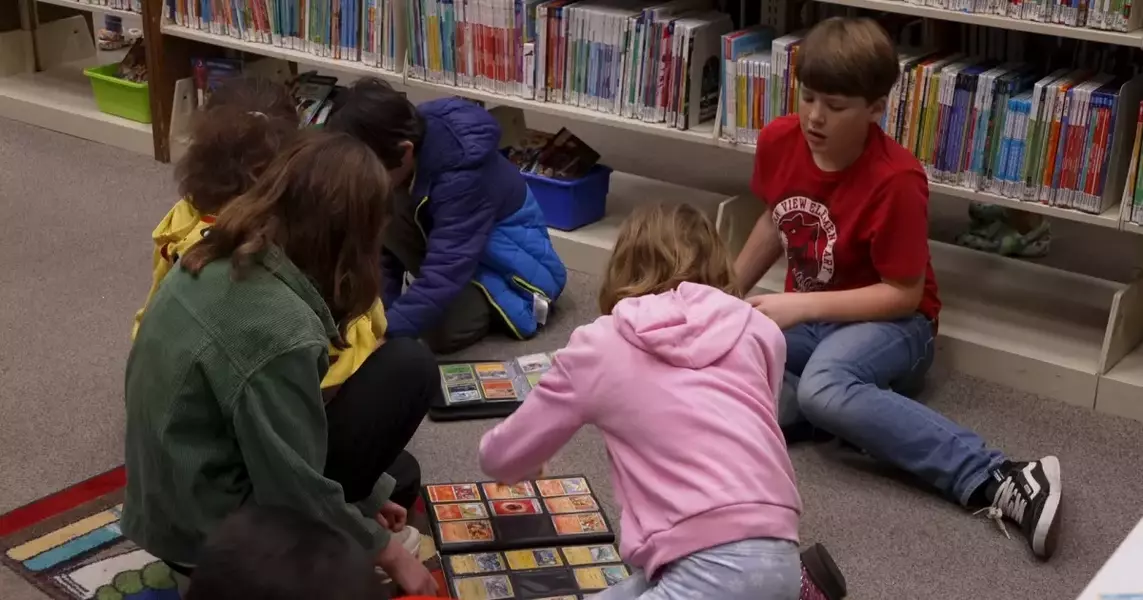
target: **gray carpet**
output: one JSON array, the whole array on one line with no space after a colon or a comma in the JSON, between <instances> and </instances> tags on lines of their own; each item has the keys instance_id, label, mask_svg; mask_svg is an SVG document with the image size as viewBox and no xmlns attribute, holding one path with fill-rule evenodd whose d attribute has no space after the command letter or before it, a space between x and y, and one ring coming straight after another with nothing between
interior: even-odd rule
<instances>
[{"instance_id":1,"label":"gray carpet","mask_svg":"<svg viewBox=\"0 0 1143 600\"><path fill-rule=\"evenodd\" d=\"M0 513L121 463L121 384L131 316L145 294L148 281L149 231L174 199L169 168L138 156L0 119L0 388ZM792 452L806 509L801 530L804 542L822 541L831 549L850 582L854 598L1004 598L1009 599L1074 598L1143 512L1143 424L1100 415L936 368L925 400L1020 458L1058 453L1064 467L1066 533L1058 556L1046 565L1032 559L1022 538L1007 540L989 520L971 515L892 472L831 444L794 447ZM491 422L424 424L412 445L429 481L468 480L478 476L472 450ZM463 358L505 358L537 350L552 350L565 343L573 328L595 317L596 278L574 273L550 326L539 339L524 343L494 338L459 356ZM597 434L585 430L552 462L553 471L584 473L599 484L614 516L604 448ZM6 572L0 570L0 599L15 600L43 598Z\"/></svg>"}]
</instances>

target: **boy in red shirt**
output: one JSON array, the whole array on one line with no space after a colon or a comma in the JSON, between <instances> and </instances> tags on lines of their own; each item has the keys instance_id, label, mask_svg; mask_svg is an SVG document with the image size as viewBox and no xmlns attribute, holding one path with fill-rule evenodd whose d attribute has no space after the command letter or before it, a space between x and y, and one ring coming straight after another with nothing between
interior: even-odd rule
<instances>
[{"instance_id":1,"label":"boy in red shirt","mask_svg":"<svg viewBox=\"0 0 1143 600\"><path fill-rule=\"evenodd\" d=\"M898 56L886 32L871 19L833 18L817 24L803 40L795 69L801 86L797 114L776 119L759 134L752 191L767 204L736 262L736 274L742 289L749 291L785 250L788 264L785 293L753 297L748 300L784 330L788 348L779 419L784 430L803 424L822 429L924 480L963 506L985 510L1004 530L1003 517L1018 523L1036 556L1047 559L1056 549L1060 520L1060 464L1054 455L1030 462L1012 462L973 433L903 394L917 391L933 359L940 300L929 258L926 175L917 159L877 127L889 93L898 76Z\"/></svg>"}]
</instances>

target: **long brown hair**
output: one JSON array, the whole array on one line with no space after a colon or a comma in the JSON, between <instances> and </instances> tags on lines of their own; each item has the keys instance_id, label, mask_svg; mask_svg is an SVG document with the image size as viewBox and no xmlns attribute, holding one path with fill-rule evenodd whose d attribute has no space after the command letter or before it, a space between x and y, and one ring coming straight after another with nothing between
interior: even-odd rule
<instances>
[{"instance_id":1,"label":"long brown hair","mask_svg":"<svg viewBox=\"0 0 1143 600\"><path fill-rule=\"evenodd\" d=\"M674 289L683 281L715 287L729 294L739 296L729 255L712 222L702 213L690 205L683 204L666 206L657 204L640 206L624 221L610 260L599 296L599 306L602 314L610 314L618 302L626 298L661 293Z\"/></svg>"},{"instance_id":2,"label":"long brown hair","mask_svg":"<svg viewBox=\"0 0 1143 600\"><path fill-rule=\"evenodd\" d=\"M240 77L223 81L213 93L202 111L196 113L192 120L191 141L186 152L176 165L175 176L180 193L199 211L206 214L216 214L230 201L247 191L279 152L297 134L299 119L287 86L267 79L255 77Z\"/></svg>"},{"instance_id":3,"label":"long brown hair","mask_svg":"<svg viewBox=\"0 0 1143 600\"><path fill-rule=\"evenodd\" d=\"M369 310L379 296L382 232L388 218L390 186L388 174L375 154L363 143L346 134L312 130L303 133L274 160L250 190L224 207L209 235L180 259L183 268L197 275L211 261L229 257L236 278L241 278L264 251L278 245L290 260L315 283L338 323L343 338L348 323Z\"/></svg>"}]
</instances>

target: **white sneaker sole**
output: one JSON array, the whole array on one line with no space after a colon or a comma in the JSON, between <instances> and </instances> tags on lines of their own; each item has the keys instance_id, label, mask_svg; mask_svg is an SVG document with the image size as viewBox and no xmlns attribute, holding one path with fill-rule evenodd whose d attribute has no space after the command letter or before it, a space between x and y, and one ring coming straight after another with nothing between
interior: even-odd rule
<instances>
[{"instance_id":1,"label":"white sneaker sole","mask_svg":"<svg viewBox=\"0 0 1143 600\"><path fill-rule=\"evenodd\" d=\"M1061 468L1058 458L1054 456L1046 456L1039 461L1050 486L1050 490L1032 536L1032 549L1037 556L1046 559L1050 558L1056 550L1060 525L1061 485Z\"/></svg>"}]
</instances>

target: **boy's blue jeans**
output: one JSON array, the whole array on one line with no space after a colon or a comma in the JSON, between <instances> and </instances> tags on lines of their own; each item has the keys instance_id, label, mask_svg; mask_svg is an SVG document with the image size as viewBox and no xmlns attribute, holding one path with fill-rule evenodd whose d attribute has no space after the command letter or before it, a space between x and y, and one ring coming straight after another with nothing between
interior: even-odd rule
<instances>
[{"instance_id":1,"label":"boy's blue jeans","mask_svg":"<svg viewBox=\"0 0 1143 600\"><path fill-rule=\"evenodd\" d=\"M1000 451L987 448L981 437L904 394L917 392L934 358L934 327L927 318L920 314L896 321L844 323L821 322L803 323L786 330L787 363L779 406L779 422L783 428L805 421L863 449L874 458L896 466L937 487L943 494L967 506L973 493L1006 458Z\"/></svg>"}]
</instances>

